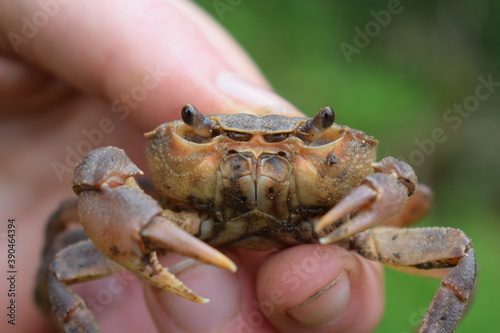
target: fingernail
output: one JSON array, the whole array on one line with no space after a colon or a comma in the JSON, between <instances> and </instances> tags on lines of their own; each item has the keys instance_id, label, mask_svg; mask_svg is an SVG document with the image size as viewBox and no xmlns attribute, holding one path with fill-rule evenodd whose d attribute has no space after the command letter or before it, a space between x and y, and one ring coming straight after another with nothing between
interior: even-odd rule
<instances>
[{"instance_id":1,"label":"fingernail","mask_svg":"<svg viewBox=\"0 0 500 333\"><path fill-rule=\"evenodd\" d=\"M311 296L305 301L297 306L286 309L287 314L292 317L300 323L309 327L319 328L331 325L339 319L345 311L349 303L351 294L350 282L344 270L337 278L332 280L329 284L322 288Z\"/></svg>"},{"instance_id":2,"label":"fingernail","mask_svg":"<svg viewBox=\"0 0 500 333\"><path fill-rule=\"evenodd\" d=\"M300 112L287 101L272 91L261 87L254 84L235 74L228 72L222 72L217 77L215 83L218 89L228 96L254 110L260 111L264 114L267 113L277 113L286 114L294 116L303 116Z\"/></svg>"},{"instance_id":3,"label":"fingernail","mask_svg":"<svg viewBox=\"0 0 500 333\"><path fill-rule=\"evenodd\" d=\"M168 316L168 320L174 325L176 331L191 332L199 332L209 330L217 330L224 327L235 319L241 309L242 297L240 293L240 286L236 275L223 269L217 268L204 264L200 264L179 273L176 276L197 293L203 297L209 298L210 302L206 304L199 304L184 299L180 297L164 291L158 293L155 297ZM172 328L167 331L175 331Z\"/></svg>"}]
</instances>

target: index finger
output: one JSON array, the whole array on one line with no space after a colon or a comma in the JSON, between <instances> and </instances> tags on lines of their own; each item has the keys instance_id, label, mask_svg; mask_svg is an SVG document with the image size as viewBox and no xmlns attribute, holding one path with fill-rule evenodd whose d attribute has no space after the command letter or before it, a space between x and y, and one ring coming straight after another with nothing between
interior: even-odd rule
<instances>
[{"instance_id":1,"label":"index finger","mask_svg":"<svg viewBox=\"0 0 500 333\"><path fill-rule=\"evenodd\" d=\"M106 2L89 1L82 2L76 1L62 3L54 0L44 7L35 2L0 2L0 16L7 39L0 42L0 47L3 51L20 57L44 69L86 93L103 97L112 103L112 111L123 117L129 117L143 129L150 129L159 123L178 118L179 109L186 103L195 104L203 113L262 112L266 111L298 114L294 107L272 92L265 80L253 63L230 37L200 9L185 1L166 1L152 0L136 2L106 1Z\"/></svg>"}]
</instances>

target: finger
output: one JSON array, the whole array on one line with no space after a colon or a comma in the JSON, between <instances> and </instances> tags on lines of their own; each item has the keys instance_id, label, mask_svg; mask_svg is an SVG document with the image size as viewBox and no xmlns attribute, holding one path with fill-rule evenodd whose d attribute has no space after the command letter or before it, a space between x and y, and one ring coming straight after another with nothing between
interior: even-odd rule
<instances>
[{"instance_id":1,"label":"finger","mask_svg":"<svg viewBox=\"0 0 500 333\"><path fill-rule=\"evenodd\" d=\"M145 285L145 295L149 310L160 332L198 332L202 331L219 332L242 332L255 330L262 333L275 331L260 311L254 291L254 280L252 271L245 263L249 260L251 264L262 259L259 252L245 253L244 261L236 251L224 251L238 266L238 271L234 273L200 263L180 272L176 268L179 264L173 267L178 278L200 295L210 299L209 303L199 304L182 299L170 293L158 289L148 284ZM179 259L179 255L167 255L162 261L163 265L170 266Z\"/></svg>"},{"instance_id":2,"label":"finger","mask_svg":"<svg viewBox=\"0 0 500 333\"><path fill-rule=\"evenodd\" d=\"M42 107L51 103L67 95L70 91L68 87L45 73L35 69L19 60L11 57L3 56L0 53L0 109L4 115L7 111L10 115L15 114L20 110L24 109L32 110L36 107Z\"/></svg>"},{"instance_id":3,"label":"finger","mask_svg":"<svg viewBox=\"0 0 500 333\"><path fill-rule=\"evenodd\" d=\"M311 245L302 245L278 252L267 259L262 266L258 274L256 287L258 298L273 325L283 332L368 332L373 330L380 319L383 311L383 287L381 283L381 271L378 265L367 261L359 256L337 246Z\"/></svg>"},{"instance_id":4,"label":"finger","mask_svg":"<svg viewBox=\"0 0 500 333\"><path fill-rule=\"evenodd\" d=\"M126 270L106 278L78 284L72 286L73 290L84 299L88 308L92 313L102 332L121 332L125 333L140 332L155 332L155 327L145 303L143 295L143 280ZM50 332L60 332L55 329Z\"/></svg>"},{"instance_id":5,"label":"finger","mask_svg":"<svg viewBox=\"0 0 500 333\"><path fill-rule=\"evenodd\" d=\"M112 103L111 110L123 119L129 117L146 129L178 117L178 110L186 103L195 104L203 113L222 113L248 111L256 112L266 110L292 112L293 107L270 91L256 68L232 40L200 10L194 10L192 5L179 1L150 1L124 2L116 0L103 3L96 0L89 1L60 3L54 0L51 16L35 2L16 2L0 1L0 16L7 39L0 43L2 49L41 67L84 92L103 97ZM47 18L47 24L35 20L43 16Z\"/></svg>"}]
</instances>

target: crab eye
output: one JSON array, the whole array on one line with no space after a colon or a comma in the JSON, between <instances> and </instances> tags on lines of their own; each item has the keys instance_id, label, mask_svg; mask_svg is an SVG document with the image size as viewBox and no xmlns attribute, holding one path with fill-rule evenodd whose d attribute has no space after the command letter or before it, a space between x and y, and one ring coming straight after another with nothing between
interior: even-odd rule
<instances>
[{"instance_id":1,"label":"crab eye","mask_svg":"<svg viewBox=\"0 0 500 333\"><path fill-rule=\"evenodd\" d=\"M271 143L284 141L288 136L288 133L272 133L274 134L269 134L264 136L264 137L267 142L271 142Z\"/></svg>"},{"instance_id":2,"label":"crab eye","mask_svg":"<svg viewBox=\"0 0 500 333\"><path fill-rule=\"evenodd\" d=\"M235 141L248 141L251 139L252 135L247 133L236 132L232 131L228 131L227 133L230 139L234 140Z\"/></svg>"},{"instance_id":3,"label":"crab eye","mask_svg":"<svg viewBox=\"0 0 500 333\"><path fill-rule=\"evenodd\" d=\"M195 132L197 134L204 137L208 137L211 136L214 126L212 121L209 117L202 114L193 106L188 104L183 107L181 113L182 119L184 123L192 128Z\"/></svg>"},{"instance_id":4,"label":"crab eye","mask_svg":"<svg viewBox=\"0 0 500 333\"><path fill-rule=\"evenodd\" d=\"M323 107L314 118L308 120L305 124L301 129L302 132L308 136L308 139L313 140L320 138L326 130L330 128L333 124L335 119L334 111L329 107Z\"/></svg>"}]
</instances>

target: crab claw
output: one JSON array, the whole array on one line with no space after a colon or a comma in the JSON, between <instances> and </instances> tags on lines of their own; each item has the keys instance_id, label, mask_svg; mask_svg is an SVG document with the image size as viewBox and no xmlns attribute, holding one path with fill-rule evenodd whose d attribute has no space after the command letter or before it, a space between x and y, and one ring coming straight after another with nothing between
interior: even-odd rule
<instances>
[{"instance_id":1,"label":"crab claw","mask_svg":"<svg viewBox=\"0 0 500 333\"><path fill-rule=\"evenodd\" d=\"M73 187L78 195L78 210L80 223L93 243L105 256L156 286L195 302L205 303L209 300L198 295L186 286L158 261L156 252L174 251L187 256L235 272L236 265L227 257L181 228L175 221L183 219L170 211L171 219L162 216L165 212L153 198L143 192L132 176L140 172L120 148L108 147L91 151L78 166L73 181ZM109 166L109 171L104 173L100 171L102 165Z\"/></svg>"},{"instance_id":2,"label":"crab claw","mask_svg":"<svg viewBox=\"0 0 500 333\"><path fill-rule=\"evenodd\" d=\"M197 260L202 262L228 270L234 273L237 269L236 265L226 256L214 248L189 234L167 219L161 216L155 216L152 220L140 233L143 241L149 251L157 251L171 250L175 252Z\"/></svg>"},{"instance_id":3,"label":"crab claw","mask_svg":"<svg viewBox=\"0 0 500 333\"><path fill-rule=\"evenodd\" d=\"M320 243L325 244L332 243L349 237L384 221L398 214L404 207L415 186L416 178L410 177L404 177L398 170L409 171L405 166L397 167L398 165L407 165L402 162L392 158L381 162L374 165L374 168L383 172L387 170L389 174L381 173L375 173L365 178L362 183L339 202L318 221L315 226L316 233L323 234L325 228L344 218L347 220L328 234L320 238ZM394 164L397 166L389 169L389 164ZM410 184L406 180L411 179Z\"/></svg>"}]
</instances>

